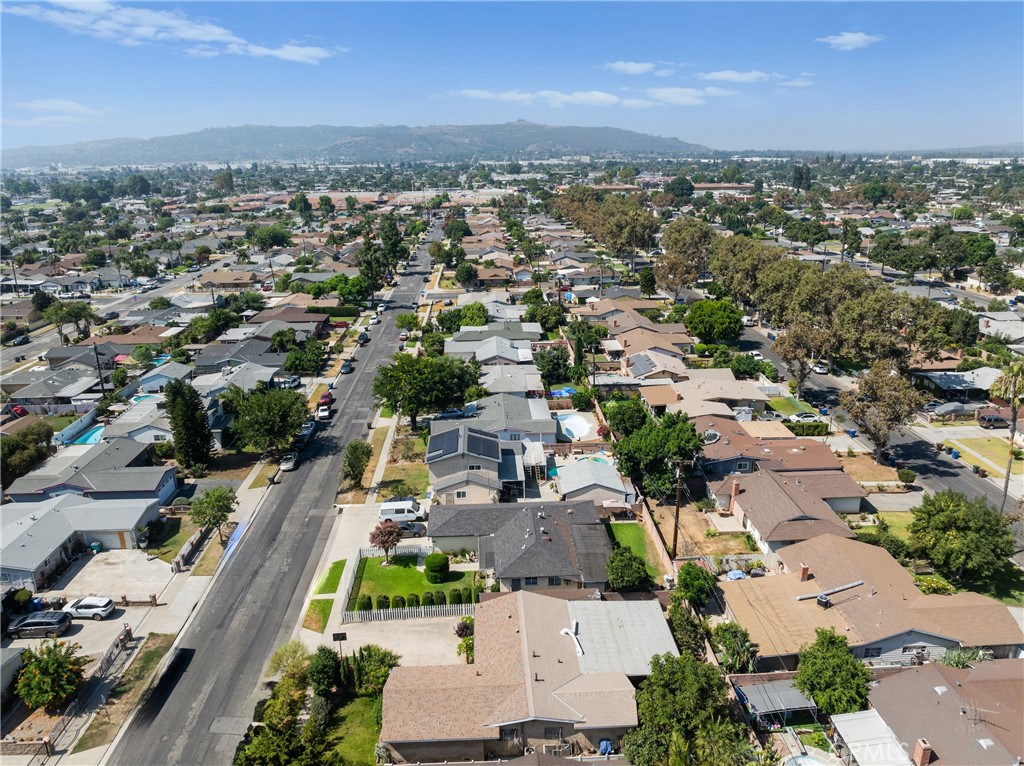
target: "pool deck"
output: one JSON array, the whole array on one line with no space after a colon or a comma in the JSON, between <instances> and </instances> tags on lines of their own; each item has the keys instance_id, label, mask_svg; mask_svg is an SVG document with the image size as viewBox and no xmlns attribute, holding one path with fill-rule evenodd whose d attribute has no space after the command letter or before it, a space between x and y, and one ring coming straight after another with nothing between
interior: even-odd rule
<instances>
[{"instance_id":1,"label":"pool deck","mask_svg":"<svg viewBox=\"0 0 1024 766\"><path fill-rule=\"evenodd\" d=\"M602 441L597 432L599 425L597 418L593 413L572 410L558 412L557 417L561 423L562 418L573 417L577 417L585 421L590 428L586 435L580 439L574 432L572 442L589 442Z\"/></svg>"}]
</instances>

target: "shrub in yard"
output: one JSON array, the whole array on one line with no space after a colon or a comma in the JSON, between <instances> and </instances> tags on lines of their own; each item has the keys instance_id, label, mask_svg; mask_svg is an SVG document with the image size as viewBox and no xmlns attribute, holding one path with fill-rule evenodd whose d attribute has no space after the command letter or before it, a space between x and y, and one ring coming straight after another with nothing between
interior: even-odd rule
<instances>
[{"instance_id":1,"label":"shrub in yard","mask_svg":"<svg viewBox=\"0 0 1024 766\"><path fill-rule=\"evenodd\" d=\"M435 604L442 606L447 604L447 600L445 592L441 591L437 591L434 595Z\"/></svg>"},{"instance_id":2,"label":"shrub in yard","mask_svg":"<svg viewBox=\"0 0 1024 766\"><path fill-rule=\"evenodd\" d=\"M376 609L381 610L390 608L390 600L388 596L383 594L377 596L376 601Z\"/></svg>"},{"instance_id":3,"label":"shrub in yard","mask_svg":"<svg viewBox=\"0 0 1024 766\"><path fill-rule=\"evenodd\" d=\"M935 574L929 575L915 575L914 580L915 584L923 594L935 594L948 595L956 592L956 588L951 585L945 578Z\"/></svg>"},{"instance_id":4,"label":"shrub in yard","mask_svg":"<svg viewBox=\"0 0 1024 766\"><path fill-rule=\"evenodd\" d=\"M448 595L448 603L453 604L461 604L463 601L461 591L458 589L453 589Z\"/></svg>"},{"instance_id":5,"label":"shrub in yard","mask_svg":"<svg viewBox=\"0 0 1024 766\"><path fill-rule=\"evenodd\" d=\"M490 592L499 592L500 590L500 583L496 581L490 586Z\"/></svg>"},{"instance_id":6,"label":"shrub in yard","mask_svg":"<svg viewBox=\"0 0 1024 766\"><path fill-rule=\"evenodd\" d=\"M330 696L334 687L338 686L340 682L340 658L336 650L328 646L320 645L309 660L307 675L313 693L319 698L325 698Z\"/></svg>"},{"instance_id":7,"label":"shrub in yard","mask_svg":"<svg viewBox=\"0 0 1024 766\"><path fill-rule=\"evenodd\" d=\"M173 442L161 442L155 443L154 450L157 457L161 459L173 459L175 455L175 451Z\"/></svg>"},{"instance_id":8,"label":"shrub in yard","mask_svg":"<svg viewBox=\"0 0 1024 766\"><path fill-rule=\"evenodd\" d=\"M794 422L788 422L784 424L794 435L799 437L810 436L827 436L830 432L828 423L822 422L810 422L806 423Z\"/></svg>"},{"instance_id":9,"label":"shrub in yard","mask_svg":"<svg viewBox=\"0 0 1024 766\"><path fill-rule=\"evenodd\" d=\"M718 537L719 533L717 529L713 527L707 527L704 531L704 536L710 539Z\"/></svg>"},{"instance_id":10,"label":"shrub in yard","mask_svg":"<svg viewBox=\"0 0 1024 766\"><path fill-rule=\"evenodd\" d=\"M435 552L428 555L424 561L425 576L428 583L436 584L444 581L449 573L449 561L448 556L442 553Z\"/></svg>"},{"instance_id":11,"label":"shrub in yard","mask_svg":"<svg viewBox=\"0 0 1024 766\"><path fill-rule=\"evenodd\" d=\"M912 485L915 480L916 480L917 476L916 472L910 469L905 468L897 470L897 474L898 480L905 485Z\"/></svg>"},{"instance_id":12,"label":"shrub in yard","mask_svg":"<svg viewBox=\"0 0 1024 766\"><path fill-rule=\"evenodd\" d=\"M367 594L362 594L357 601L357 610L362 611L368 611L373 608L373 604L371 596Z\"/></svg>"},{"instance_id":13,"label":"shrub in yard","mask_svg":"<svg viewBox=\"0 0 1024 766\"><path fill-rule=\"evenodd\" d=\"M745 544L750 552L756 552L759 550L758 546L751 533L747 532L743 535Z\"/></svg>"},{"instance_id":14,"label":"shrub in yard","mask_svg":"<svg viewBox=\"0 0 1024 766\"><path fill-rule=\"evenodd\" d=\"M461 618L460 622L455 625L454 630L456 636L461 639L475 634L475 626L473 617L466 616Z\"/></svg>"},{"instance_id":15,"label":"shrub in yard","mask_svg":"<svg viewBox=\"0 0 1024 766\"><path fill-rule=\"evenodd\" d=\"M592 393L588 390L581 390L571 395L571 401L574 409L581 411L589 411L592 407Z\"/></svg>"},{"instance_id":16,"label":"shrub in yard","mask_svg":"<svg viewBox=\"0 0 1024 766\"><path fill-rule=\"evenodd\" d=\"M406 601L404 597L400 595L395 595L391 600L391 608L406 608Z\"/></svg>"},{"instance_id":17,"label":"shrub in yard","mask_svg":"<svg viewBox=\"0 0 1024 766\"><path fill-rule=\"evenodd\" d=\"M428 591L422 595L422 602L421 602L423 606L433 606L435 602L434 603L434 598L433 593Z\"/></svg>"},{"instance_id":18,"label":"shrub in yard","mask_svg":"<svg viewBox=\"0 0 1024 766\"><path fill-rule=\"evenodd\" d=\"M188 497L179 497L175 498L171 505L174 507L190 506L192 503L192 499Z\"/></svg>"},{"instance_id":19,"label":"shrub in yard","mask_svg":"<svg viewBox=\"0 0 1024 766\"><path fill-rule=\"evenodd\" d=\"M31 599L33 595L32 591L22 588L17 591L14 596L14 600L19 607L22 611Z\"/></svg>"},{"instance_id":20,"label":"shrub in yard","mask_svg":"<svg viewBox=\"0 0 1024 766\"><path fill-rule=\"evenodd\" d=\"M420 596L417 594L409 594L406 599L406 603L408 607L419 607L421 602L420 601Z\"/></svg>"},{"instance_id":21,"label":"shrub in yard","mask_svg":"<svg viewBox=\"0 0 1024 766\"><path fill-rule=\"evenodd\" d=\"M477 600L475 597L476 593L472 587L466 586L461 589L462 601L466 604L471 604L476 602Z\"/></svg>"}]
</instances>

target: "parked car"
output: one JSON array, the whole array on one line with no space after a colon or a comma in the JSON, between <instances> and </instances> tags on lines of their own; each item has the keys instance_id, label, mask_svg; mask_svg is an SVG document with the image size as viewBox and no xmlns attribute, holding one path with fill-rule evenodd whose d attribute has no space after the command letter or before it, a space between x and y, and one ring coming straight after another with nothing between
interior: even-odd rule
<instances>
[{"instance_id":1,"label":"parked car","mask_svg":"<svg viewBox=\"0 0 1024 766\"><path fill-rule=\"evenodd\" d=\"M820 362L816 362L811 365L811 370L813 373L820 374L824 375L829 373L829 369L826 363Z\"/></svg>"},{"instance_id":2,"label":"parked car","mask_svg":"<svg viewBox=\"0 0 1024 766\"><path fill-rule=\"evenodd\" d=\"M370 325L374 325L379 324L381 320L380 319L377 315L371 315L369 322Z\"/></svg>"},{"instance_id":3,"label":"parked car","mask_svg":"<svg viewBox=\"0 0 1024 766\"><path fill-rule=\"evenodd\" d=\"M365 332L361 332L358 337L357 340L360 346L364 346L370 342L370 336Z\"/></svg>"},{"instance_id":4,"label":"parked car","mask_svg":"<svg viewBox=\"0 0 1024 766\"><path fill-rule=\"evenodd\" d=\"M15 618L11 623L8 629L8 635L14 639L25 637L40 637L53 638L62 634L71 626L71 615L65 612L50 610L36 613Z\"/></svg>"},{"instance_id":5,"label":"parked car","mask_svg":"<svg viewBox=\"0 0 1024 766\"><path fill-rule=\"evenodd\" d=\"M316 416L317 420L325 420L331 418L331 409L329 405L320 405L316 411Z\"/></svg>"},{"instance_id":6,"label":"parked car","mask_svg":"<svg viewBox=\"0 0 1024 766\"><path fill-rule=\"evenodd\" d=\"M323 393L320 398L319 403L321 405L329 405L334 404L335 398L331 390L328 390Z\"/></svg>"},{"instance_id":7,"label":"parked car","mask_svg":"<svg viewBox=\"0 0 1024 766\"><path fill-rule=\"evenodd\" d=\"M790 416L790 421L797 423L806 423L819 422L820 418L816 414L808 412L802 412Z\"/></svg>"},{"instance_id":8,"label":"parked car","mask_svg":"<svg viewBox=\"0 0 1024 766\"><path fill-rule=\"evenodd\" d=\"M300 377L293 375L286 379L282 383L282 387L293 389L298 388L302 386L302 382Z\"/></svg>"},{"instance_id":9,"label":"parked car","mask_svg":"<svg viewBox=\"0 0 1024 766\"><path fill-rule=\"evenodd\" d=\"M756 321L753 317L744 315L741 320L744 327L752 327L756 325Z\"/></svg>"},{"instance_id":10,"label":"parked car","mask_svg":"<svg viewBox=\"0 0 1024 766\"><path fill-rule=\"evenodd\" d=\"M103 319L108 320L114 320L120 318L120 313L116 311L108 311L102 315Z\"/></svg>"},{"instance_id":11,"label":"parked car","mask_svg":"<svg viewBox=\"0 0 1024 766\"><path fill-rule=\"evenodd\" d=\"M452 299L448 298L446 298L443 302L444 306L448 307L453 305L453 303Z\"/></svg>"},{"instance_id":12,"label":"parked car","mask_svg":"<svg viewBox=\"0 0 1024 766\"><path fill-rule=\"evenodd\" d=\"M409 337L409 333L406 331L402 331L399 335L399 341L403 342L407 341Z\"/></svg>"},{"instance_id":13,"label":"parked car","mask_svg":"<svg viewBox=\"0 0 1024 766\"><path fill-rule=\"evenodd\" d=\"M280 470L283 472L288 472L296 470L299 464L300 459L298 454L294 452L289 452L282 456L280 464Z\"/></svg>"},{"instance_id":14,"label":"parked car","mask_svg":"<svg viewBox=\"0 0 1024 766\"><path fill-rule=\"evenodd\" d=\"M452 408L439 413L435 417L436 420L444 420L459 419L464 416L464 410L457 408Z\"/></svg>"},{"instance_id":15,"label":"parked car","mask_svg":"<svg viewBox=\"0 0 1024 766\"><path fill-rule=\"evenodd\" d=\"M347 329L349 326L349 321L340 320L331 323L331 326L338 329Z\"/></svg>"},{"instance_id":16,"label":"parked car","mask_svg":"<svg viewBox=\"0 0 1024 766\"><path fill-rule=\"evenodd\" d=\"M926 413L934 412L937 408L943 404L943 402L936 400L931 400L922 405L922 411Z\"/></svg>"},{"instance_id":17,"label":"parked car","mask_svg":"<svg viewBox=\"0 0 1024 766\"><path fill-rule=\"evenodd\" d=\"M84 597L71 602L65 605L62 611L75 618L87 618L95 620L102 620L111 614L115 605L113 599L100 597Z\"/></svg>"},{"instance_id":18,"label":"parked car","mask_svg":"<svg viewBox=\"0 0 1024 766\"><path fill-rule=\"evenodd\" d=\"M409 537L418 538L426 536L426 528L425 524L418 522L400 521L397 522L402 534L402 538Z\"/></svg>"},{"instance_id":19,"label":"parked car","mask_svg":"<svg viewBox=\"0 0 1024 766\"><path fill-rule=\"evenodd\" d=\"M782 421L786 420L786 417L780 413L773 410L766 410L759 414L757 419L763 421Z\"/></svg>"},{"instance_id":20,"label":"parked car","mask_svg":"<svg viewBox=\"0 0 1024 766\"><path fill-rule=\"evenodd\" d=\"M317 420L310 418L304 422L299 431L299 435L311 436L315 433L318 427Z\"/></svg>"},{"instance_id":21,"label":"parked car","mask_svg":"<svg viewBox=\"0 0 1024 766\"><path fill-rule=\"evenodd\" d=\"M344 375L346 374L350 374L354 372L354 365L349 360L345 360L342 364L340 369L340 373Z\"/></svg>"},{"instance_id":22,"label":"parked car","mask_svg":"<svg viewBox=\"0 0 1024 766\"><path fill-rule=\"evenodd\" d=\"M1008 420L1000 415L996 414L986 414L980 416L978 419L978 423L980 427L985 429L1002 428L1007 428L1009 424Z\"/></svg>"},{"instance_id":23,"label":"parked car","mask_svg":"<svg viewBox=\"0 0 1024 766\"><path fill-rule=\"evenodd\" d=\"M425 283L429 283L430 279L430 276L429 275L423 277L423 282Z\"/></svg>"},{"instance_id":24,"label":"parked car","mask_svg":"<svg viewBox=\"0 0 1024 766\"><path fill-rule=\"evenodd\" d=\"M752 357L758 361L764 361L764 357L762 353L758 351L752 351L747 354Z\"/></svg>"},{"instance_id":25,"label":"parked car","mask_svg":"<svg viewBox=\"0 0 1024 766\"><path fill-rule=\"evenodd\" d=\"M11 340L9 344L11 346L19 346L26 345L29 341L29 337L26 335L19 335Z\"/></svg>"}]
</instances>

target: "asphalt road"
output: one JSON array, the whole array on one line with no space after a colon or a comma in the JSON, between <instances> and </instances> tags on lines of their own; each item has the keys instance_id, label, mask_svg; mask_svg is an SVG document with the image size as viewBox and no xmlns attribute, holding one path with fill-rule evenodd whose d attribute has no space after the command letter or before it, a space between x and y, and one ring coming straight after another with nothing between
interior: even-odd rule
<instances>
[{"instance_id":1,"label":"asphalt road","mask_svg":"<svg viewBox=\"0 0 1024 766\"><path fill-rule=\"evenodd\" d=\"M351 440L363 437L373 412L371 385L375 370L398 349L398 331L394 325L395 311L386 311L380 324L370 328L371 343L357 353L356 371L340 379L332 424L318 434L297 471L285 475L270 494L182 638L179 655L136 716L107 762L127 766L213 766L230 763L242 732L252 717L254 705L265 694L262 681L264 667L275 648L289 640L301 615L303 600L327 542L335 516L332 511L344 447ZM428 260L421 254L418 264L401 276L390 298L392 305L416 303Z\"/></svg>"},{"instance_id":2,"label":"asphalt road","mask_svg":"<svg viewBox=\"0 0 1024 766\"><path fill-rule=\"evenodd\" d=\"M998 487L974 474L964 464L936 451L933 444L907 429L904 434L894 433L888 448L897 460L918 474L916 483L931 493L950 488L969 497L984 496L993 507L999 508L1002 501L1001 482ZM809 396L837 411L840 388L834 376L811 373L805 385L805 400ZM773 350L770 342L756 330L745 329L739 347L744 351L758 350L783 374L788 374L785 366ZM1024 523L1018 521L1013 524L1018 540L1018 550L1024 552ZM1011 514L1016 512L1016 501L1009 496L1003 513ZM1014 558L1024 565L1024 553Z\"/></svg>"}]
</instances>

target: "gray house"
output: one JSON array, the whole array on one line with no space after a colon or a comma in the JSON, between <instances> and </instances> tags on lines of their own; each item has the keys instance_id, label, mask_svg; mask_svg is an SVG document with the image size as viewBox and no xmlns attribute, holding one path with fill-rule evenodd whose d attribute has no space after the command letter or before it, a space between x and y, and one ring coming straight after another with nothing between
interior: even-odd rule
<instances>
[{"instance_id":1,"label":"gray house","mask_svg":"<svg viewBox=\"0 0 1024 766\"><path fill-rule=\"evenodd\" d=\"M558 424L552 417L546 399L529 399L509 394L497 394L477 400L473 427L496 435L502 441L515 442L529 440L552 444L557 440ZM459 425L457 421L433 421L430 426L433 434L453 429Z\"/></svg>"},{"instance_id":2,"label":"gray house","mask_svg":"<svg viewBox=\"0 0 1024 766\"><path fill-rule=\"evenodd\" d=\"M559 503L496 505L491 504L439 506L431 511L431 538L438 549L447 552L470 550L479 553L480 570L492 570L503 591L557 587L606 589L607 583L607 564L612 548L605 526L599 521L593 503Z\"/></svg>"},{"instance_id":3,"label":"gray house","mask_svg":"<svg viewBox=\"0 0 1024 766\"><path fill-rule=\"evenodd\" d=\"M499 472L502 461L500 443L497 436L464 423L454 423L451 429L432 434L428 442L425 461L428 467L434 494L448 504L460 502L467 503L497 502L502 488Z\"/></svg>"}]
</instances>

